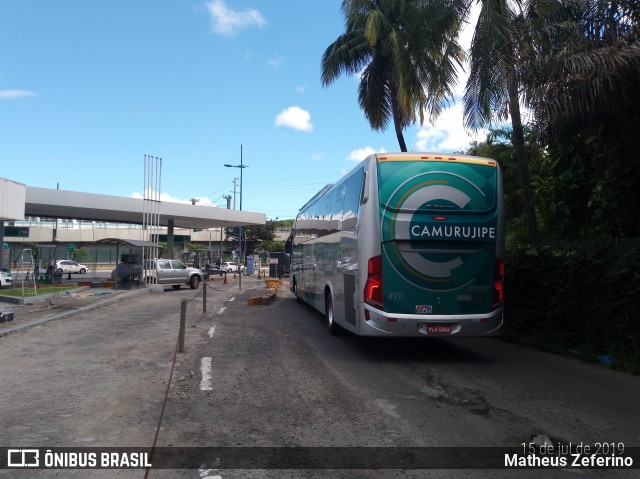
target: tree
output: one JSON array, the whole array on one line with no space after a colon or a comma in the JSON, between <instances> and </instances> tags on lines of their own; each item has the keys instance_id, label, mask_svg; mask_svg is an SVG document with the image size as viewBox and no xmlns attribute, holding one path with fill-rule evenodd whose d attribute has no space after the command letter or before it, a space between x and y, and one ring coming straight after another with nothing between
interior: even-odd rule
<instances>
[{"instance_id":1,"label":"tree","mask_svg":"<svg viewBox=\"0 0 640 479\"><path fill-rule=\"evenodd\" d=\"M544 2L537 0L541 4L536 10L538 27L531 38L535 44L535 55L523 59L523 66L527 103L534 111L541 130L552 136L568 131L572 134L587 127L600 126L603 121L614 121L640 103L640 3L636 0L617 0L613 2L604 2L600 0L548 0Z\"/></svg>"},{"instance_id":2,"label":"tree","mask_svg":"<svg viewBox=\"0 0 640 479\"><path fill-rule=\"evenodd\" d=\"M524 135L520 107L520 87L522 82L518 68L519 53L527 46L525 32L526 18L523 13L515 10L516 0L481 0L482 8L476 25L470 52L470 70L464 97L464 106L465 124L468 128L475 129L497 121L505 121L510 115L512 126L512 138L522 189L524 209L530 241L536 243L538 238L537 223L529 169L525 149Z\"/></svg>"},{"instance_id":3,"label":"tree","mask_svg":"<svg viewBox=\"0 0 640 479\"><path fill-rule=\"evenodd\" d=\"M260 245L262 250L268 252L285 252L285 242L278 240L263 240Z\"/></svg>"},{"instance_id":4,"label":"tree","mask_svg":"<svg viewBox=\"0 0 640 479\"><path fill-rule=\"evenodd\" d=\"M253 225L249 227L243 227L243 239L247 242L246 247L246 251L251 251L255 248L256 244L266 240L266 241L270 241L274 239L277 222L269 220L265 225ZM239 227L229 227L227 230L227 238L233 241L237 241L239 236ZM243 241L243 248L245 247Z\"/></svg>"},{"instance_id":5,"label":"tree","mask_svg":"<svg viewBox=\"0 0 640 479\"><path fill-rule=\"evenodd\" d=\"M74 250L73 256L76 261L82 263L86 262L87 259L89 259L90 253L89 249L85 247L79 247Z\"/></svg>"},{"instance_id":6,"label":"tree","mask_svg":"<svg viewBox=\"0 0 640 479\"><path fill-rule=\"evenodd\" d=\"M453 93L452 89L456 81L456 67L464 58L464 53L456 41L467 6L466 0L343 0L341 9L345 19L345 31L324 52L321 65L323 86L327 86L336 80L341 74L360 75L358 101L372 129L384 131L392 120L401 151L408 151L402 130L416 122L416 112L422 125L426 109L433 119L438 115Z\"/></svg>"},{"instance_id":7,"label":"tree","mask_svg":"<svg viewBox=\"0 0 640 479\"><path fill-rule=\"evenodd\" d=\"M513 131L509 129L490 129L484 141L473 145L466 153L494 159L499 163L502 171L504 187L504 199L506 218L506 224L507 244L520 244L527 241L528 235L524 213L522 189L515 160L516 156L513 144ZM540 185L545 181L541 176L541 167L546 160L547 156L545 149L539 144L536 133L531 128L524 128L525 149L531 171L532 184L535 194L539 194L540 190L545 187ZM545 198L545 202L553 201L553 198Z\"/></svg>"},{"instance_id":8,"label":"tree","mask_svg":"<svg viewBox=\"0 0 640 479\"><path fill-rule=\"evenodd\" d=\"M535 115L536 127L547 143L553 161L548 164L545 197L556 196L557 200L551 205L564 205L567 218L565 232L571 236L637 237L640 232L640 212L633 206L640 202L640 173L635 160L640 146L637 126L640 121L640 3L636 0L617 0L609 3L596 0L539 0L531 5L531 48L522 59L522 76L526 102ZM558 215L558 210L539 209L545 216Z\"/></svg>"}]
</instances>

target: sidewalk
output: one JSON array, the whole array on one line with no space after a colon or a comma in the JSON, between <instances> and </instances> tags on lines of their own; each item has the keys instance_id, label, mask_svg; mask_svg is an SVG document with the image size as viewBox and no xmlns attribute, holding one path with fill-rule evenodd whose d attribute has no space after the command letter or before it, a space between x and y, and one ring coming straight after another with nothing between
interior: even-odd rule
<instances>
[{"instance_id":1,"label":"sidewalk","mask_svg":"<svg viewBox=\"0 0 640 479\"><path fill-rule=\"evenodd\" d=\"M13 313L13 320L0 322L0 337L36 326L50 321L64 318L151 293L158 293L158 284L153 287L144 287L128 290L123 289L91 288L64 293L57 296L28 304L21 305L0 301L0 313ZM218 290L225 290L233 288L239 289L239 277L230 274L225 285L223 276L210 278L207 282L210 288ZM254 288L258 283L264 286L264 279L242 276L242 289ZM163 289L171 289L170 284ZM186 287L182 288L186 291L190 289Z\"/></svg>"},{"instance_id":2,"label":"sidewalk","mask_svg":"<svg viewBox=\"0 0 640 479\"><path fill-rule=\"evenodd\" d=\"M53 320L65 318L82 312L91 310L136 297L141 295L151 293L150 289L143 288L131 290L117 290L102 288L92 288L60 295L32 303L23 305L0 302L0 313L13 313L13 320L0 322L0 337L14 332L23 330Z\"/></svg>"}]
</instances>

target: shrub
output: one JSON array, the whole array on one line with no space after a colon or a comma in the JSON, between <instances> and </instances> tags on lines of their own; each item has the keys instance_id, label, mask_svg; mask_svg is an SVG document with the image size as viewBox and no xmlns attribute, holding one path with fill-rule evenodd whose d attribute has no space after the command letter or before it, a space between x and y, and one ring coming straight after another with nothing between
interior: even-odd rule
<instances>
[{"instance_id":1,"label":"shrub","mask_svg":"<svg viewBox=\"0 0 640 479\"><path fill-rule=\"evenodd\" d=\"M512 248L507 252L505 278L507 292L505 312L505 338L542 349L560 352L575 352L584 359L595 360L603 357L612 358L614 366L640 375L640 239L621 241L595 241L567 243L536 248Z\"/></svg>"}]
</instances>

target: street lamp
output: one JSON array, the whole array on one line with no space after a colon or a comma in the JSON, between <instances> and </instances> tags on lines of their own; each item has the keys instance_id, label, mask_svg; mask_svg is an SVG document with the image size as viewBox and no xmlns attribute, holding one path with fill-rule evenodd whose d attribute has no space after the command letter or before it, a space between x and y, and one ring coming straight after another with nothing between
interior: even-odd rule
<instances>
[{"instance_id":1,"label":"street lamp","mask_svg":"<svg viewBox=\"0 0 640 479\"><path fill-rule=\"evenodd\" d=\"M243 182L243 169L249 166L243 164L243 160L242 145L241 146L241 158L240 165L223 164L225 167L240 168L240 211L242 211L242 204ZM243 232L241 224L239 227L239 242L240 256L241 260L240 262L242 265L242 236Z\"/></svg>"}]
</instances>

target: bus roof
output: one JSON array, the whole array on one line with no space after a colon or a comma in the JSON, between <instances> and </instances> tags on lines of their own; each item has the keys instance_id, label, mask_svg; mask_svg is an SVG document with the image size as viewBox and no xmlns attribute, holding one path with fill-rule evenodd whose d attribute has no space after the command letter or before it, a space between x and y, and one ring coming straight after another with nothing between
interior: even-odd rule
<instances>
[{"instance_id":1,"label":"bus roof","mask_svg":"<svg viewBox=\"0 0 640 479\"><path fill-rule=\"evenodd\" d=\"M380 153L375 155L378 162L405 161L428 161L451 162L455 162L473 164L477 164L497 167L497 161L487 158L464 155L440 153Z\"/></svg>"}]
</instances>

